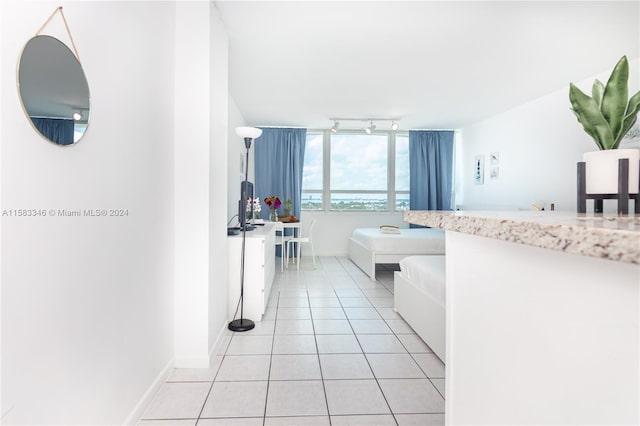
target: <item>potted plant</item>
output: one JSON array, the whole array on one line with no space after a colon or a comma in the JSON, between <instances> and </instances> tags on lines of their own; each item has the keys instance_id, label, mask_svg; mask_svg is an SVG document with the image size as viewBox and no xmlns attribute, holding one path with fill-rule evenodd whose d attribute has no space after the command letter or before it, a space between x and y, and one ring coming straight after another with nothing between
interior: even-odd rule
<instances>
[{"instance_id":1,"label":"potted plant","mask_svg":"<svg viewBox=\"0 0 640 426\"><path fill-rule=\"evenodd\" d=\"M621 141L636 121L640 108L640 91L629 99L628 90L629 66L626 56L623 56L615 66L606 85L596 79L592 87L592 96L588 96L572 83L570 83L569 97L571 102L572 110L588 135L592 138L598 147L599 151L584 153L583 158L586 164L586 193L591 194L614 194L618 192L618 158L629 158L629 193L639 193L639 167L640 157L638 149L618 149Z\"/></svg>"}]
</instances>

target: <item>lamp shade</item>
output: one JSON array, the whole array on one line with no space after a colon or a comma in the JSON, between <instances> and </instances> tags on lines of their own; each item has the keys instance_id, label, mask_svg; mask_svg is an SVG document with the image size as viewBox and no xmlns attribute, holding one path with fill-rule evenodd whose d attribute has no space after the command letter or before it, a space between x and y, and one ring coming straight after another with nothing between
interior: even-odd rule
<instances>
[{"instance_id":1,"label":"lamp shade","mask_svg":"<svg viewBox=\"0 0 640 426\"><path fill-rule=\"evenodd\" d=\"M262 135L262 130L258 128L252 127L237 127L235 130L237 135L243 138L249 138L253 139L257 138Z\"/></svg>"}]
</instances>

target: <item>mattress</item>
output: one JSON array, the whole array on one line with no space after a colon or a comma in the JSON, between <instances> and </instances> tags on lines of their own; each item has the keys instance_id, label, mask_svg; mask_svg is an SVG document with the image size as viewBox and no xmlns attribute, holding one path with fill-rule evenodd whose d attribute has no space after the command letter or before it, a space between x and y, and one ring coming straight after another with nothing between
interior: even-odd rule
<instances>
[{"instance_id":1,"label":"mattress","mask_svg":"<svg viewBox=\"0 0 640 426\"><path fill-rule=\"evenodd\" d=\"M383 254L445 254L445 244L444 231L439 229L430 228L400 229L400 234L389 234L381 232L378 228L360 228L353 231L352 240L367 248L373 252Z\"/></svg>"},{"instance_id":2,"label":"mattress","mask_svg":"<svg viewBox=\"0 0 640 426\"><path fill-rule=\"evenodd\" d=\"M410 256L403 259L399 262L402 275L412 284L428 293L438 301L445 305L445 255L430 255L428 256Z\"/></svg>"}]
</instances>

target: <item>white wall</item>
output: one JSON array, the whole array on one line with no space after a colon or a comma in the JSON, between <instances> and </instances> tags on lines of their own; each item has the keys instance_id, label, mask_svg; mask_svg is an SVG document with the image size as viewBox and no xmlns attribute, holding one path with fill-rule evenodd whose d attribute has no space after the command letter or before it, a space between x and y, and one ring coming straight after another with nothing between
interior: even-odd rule
<instances>
[{"instance_id":1,"label":"white wall","mask_svg":"<svg viewBox=\"0 0 640 426\"><path fill-rule=\"evenodd\" d=\"M244 178L244 171L241 166L244 160L240 160L245 156L244 144L241 138L236 135L235 130L236 127L246 126L246 122L233 98L229 96L228 155L228 188L227 221L231 220L232 217L238 213L238 202L240 197L241 183ZM254 165L253 158L254 146L250 152L250 166ZM249 173L251 181L253 178L253 167L250 167ZM231 222L230 226L237 225L237 218Z\"/></svg>"},{"instance_id":2,"label":"white wall","mask_svg":"<svg viewBox=\"0 0 640 426\"><path fill-rule=\"evenodd\" d=\"M173 355L173 235L174 67L175 4L164 2L2 2L0 102L2 126L1 139L2 209L128 209L128 217L2 217L2 423L7 424L122 424L152 384L170 366ZM45 141L33 131L24 115L17 95L15 69L22 47L56 7L62 5L86 72L92 96L91 124L84 139L77 146L61 148Z\"/></svg>"},{"instance_id":3,"label":"white wall","mask_svg":"<svg viewBox=\"0 0 640 426\"><path fill-rule=\"evenodd\" d=\"M228 143L229 103L228 88L229 84L228 65L228 38L218 12L213 3L207 2L210 6L209 14L210 30L210 92L211 106L210 125L211 141L210 145L209 204L210 215L209 234L209 328L209 337L208 348L210 353L222 339L230 313L227 312L228 262L228 249L226 232L228 189Z\"/></svg>"},{"instance_id":4,"label":"white wall","mask_svg":"<svg viewBox=\"0 0 640 426\"><path fill-rule=\"evenodd\" d=\"M463 128L462 135L464 139L463 156L464 175L463 179L464 199L458 201L467 209L531 209L532 203L542 200L555 204L557 210L576 211L576 163L581 160L584 152L597 150L596 145L584 131L570 110L567 87L483 121ZM476 155L485 155L485 173L483 185L473 184L473 164ZM640 77L639 62L637 58L630 61L630 93L638 91ZM496 181L489 178L489 156L490 152L499 152L499 177ZM606 83L611 71L607 70L602 73L577 83L583 91L590 93L593 80L597 78ZM605 203L605 208L615 210L615 206ZM587 208L592 208L590 201Z\"/></svg>"},{"instance_id":5,"label":"white wall","mask_svg":"<svg viewBox=\"0 0 640 426\"><path fill-rule=\"evenodd\" d=\"M209 333L208 309L209 305L210 213L210 128L209 119L211 115L209 74L210 68L209 3L178 2L176 6L176 61L175 108L176 112L175 141L175 253L175 345L176 367L208 367Z\"/></svg>"}]
</instances>

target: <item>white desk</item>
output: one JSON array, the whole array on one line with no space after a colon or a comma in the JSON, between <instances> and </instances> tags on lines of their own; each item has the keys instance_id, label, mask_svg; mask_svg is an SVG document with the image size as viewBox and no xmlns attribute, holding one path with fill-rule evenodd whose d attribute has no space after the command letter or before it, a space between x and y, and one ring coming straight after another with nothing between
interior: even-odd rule
<instances>
[{"instance_id":1,"label":"white desk","mask_svg":"<svg viewBox=\"0 0 640 426\"><path fill-rule=\"evenodd\" d=\"M265 222L264 226L256 226L255 230L246 232L245 253L244 305L244 317L256 321L261 321L268 301L275 274L275 223ZM228 315L231 318L236 310L240 294L240 278L241 262L242 232L238 235L228 237L229 262ZM238 308L237 319L241 313Z\"/></svg>"}]
</instances>

